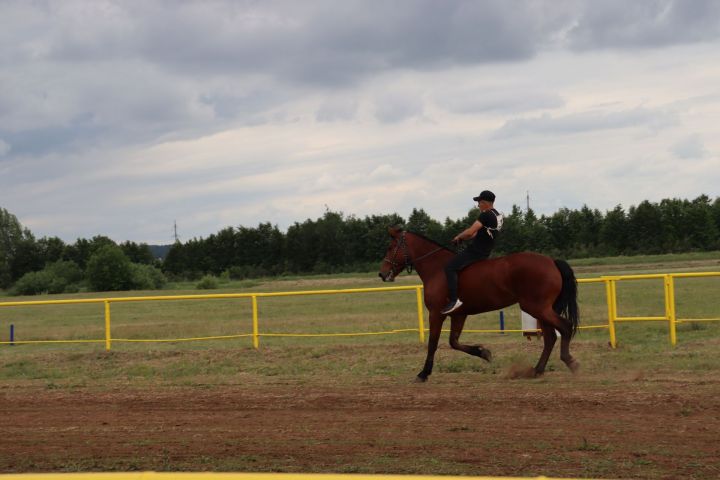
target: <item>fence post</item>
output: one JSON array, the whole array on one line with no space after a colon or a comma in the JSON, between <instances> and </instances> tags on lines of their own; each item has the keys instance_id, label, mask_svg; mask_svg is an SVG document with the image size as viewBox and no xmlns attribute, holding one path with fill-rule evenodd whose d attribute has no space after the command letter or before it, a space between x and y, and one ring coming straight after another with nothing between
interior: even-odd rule
<instances>
[{"instance_id":1,"label":"fence post","mask_svg":"<svg viewBox=\"0 0 720 480\"><path fill-rule=\"evenodd\" d=\"M665 297L666 317L668 321L670 343L673 347L677 344L676 325L675 303L674 292L674 279L672 275L666 274L664 279L665 293Z\"/></svg>"},{"instance_id":2,"label":"fence post","mask_svg":"<svg viewBox=\"0 0 720 480\"><path fill-rule=\"evenodd\" d=\"M616 338L615 323L615 319L617 312L617 305L615 279L609 278L605 278L606 292L608 311L608 327L610 339L610 344L612 348L616 348L617 343Z\"/></svg>"},{"instance_id":3,"label":"fence post","mask_svg":"<svg viewBox=\"0 0 720 480\"><path fill-rule=\"evenodd\" d=\"M418 314L418 322L419 336L420 342L424 344L425 340L424 327L424 314L422 298L422 292L421 294L422 287L418 286L416 289L416 294Z\"/></svg>"},{"instance_id":4,"label":"fence post","mask_svg":"<svg viewBox=\"0 0 720 480\"><path fill-rule=\"evenodd\" d=\"M253 328L253 346L255 349L259 349L259 339L258 316L258 311L257 296L253 294L251 298L252 300L252 306Z\"/></svg>"},{"instance_id":5,"label":"fence post","mask_svg":"<svg viewBox=\"0 0 720 480\"><path fill-rule=\"evenodd\" d=\"M105 313L105 340L106 350L109 351L111 350L111 329L110 306L110 302L107 300L104 301Z\"/></svg>"}]
</instances>

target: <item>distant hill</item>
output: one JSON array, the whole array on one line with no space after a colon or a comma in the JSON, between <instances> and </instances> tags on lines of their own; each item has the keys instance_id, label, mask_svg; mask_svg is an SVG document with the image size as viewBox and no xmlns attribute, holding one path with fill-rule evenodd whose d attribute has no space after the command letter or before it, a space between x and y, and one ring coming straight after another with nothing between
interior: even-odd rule
<instances>
[{"instance_id":1,"label":"distant hill","mask_svg":"<svg viewBox=\"0 0 720 480\"><path fill-rule=\"evenodd\" d=\"M164 260L172 246L173 245L148 245L149 248L154 258Z\"/></svg>"}]
</instances>

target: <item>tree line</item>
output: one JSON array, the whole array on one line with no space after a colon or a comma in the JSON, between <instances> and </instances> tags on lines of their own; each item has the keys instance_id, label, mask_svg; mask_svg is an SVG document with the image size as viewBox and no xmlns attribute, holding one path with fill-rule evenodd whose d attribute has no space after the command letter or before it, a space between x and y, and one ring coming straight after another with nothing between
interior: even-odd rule
<instances>
[{"instance_id":1,"label":"tree line","mask_svg":"<svg viewBox=\"0 0 720 480\"><path fill-rule=\"evenodd\" d=\"M153 288L164 283L166 278L195 280L205 275L225 276L236 279L281 275L367 271L377 268L389 243L387 227L398 224L448 246L454 236L472 223L478 216L478 209L472 209L461 219L434 220L421 208L414 209L407 219L397 214L373 215L362 218L328 210L319 219L296 222L284 232L270 223L261 223L256 227L227 227L205 238L195 238L172 245L164 261L154 259L148 245L129 242L117 244L107 237L99 236L66 244L57 237L36 238L11 214L0 207L0 288L15 287L16 293L75 291L79 289L116 290L136 288ZM705 194L693 199L665 199L658 202L644 201L625 210L621 205L605 212L585 206L578 210L563 208L550 215L537 216L532 209L522 209L515 204L505 215L504 224L495 249L499 255L528 250L563 258L575 258L720 250L720 197L712 199Z\"/></svg>"},{"instance_id":2,"label":"tree line","mask_svg":"<svg viewBox=\"0 0 720 480\"><path fill-rule=\"evenodd\" d=\"M44 293L72 293L84 290L104 291L161 288L167 281L161 269L161 263L154 258L148 245L131 242L117 243L105 236L96 236L91 239L78 239L74 244L67 244L59 237L44 237L37 240L30 230L22 226L15 216L0 207L0 289L11 289L12 293L19 295L30 295Z\"/></svg>"},{"instance_id":3,"label":"tree line","mask_svg":"<svg viewBox=\"0 0 720 480\"><path fill-rule=\"evenodd\" d=\"M464 218L439 221L432 218L422 209L414 209L406 220L396 214L358 217L328 210L319 219L293 223L284 233L269 223L260 223L257 228L229 227L207 237L174 244L163 264L163 271L190 279L207 273L217 275L225 272L235 279L267 275L367 271L378 266L388 245L387 227L397 223L448 246L453 237L477 219L479 211L472 208ZM645 201L626 210L621 205L606 213L584 206L578 210L563 208L552 214L537 216L532 209L523 210L515 204L505 215L504 225L496 246L496 254L504 254L528 250L563 258L575 258L720 250L720 197L713 200L705 194L693 200L665 199L657 203Z\"/></svg>"}]
</instances>

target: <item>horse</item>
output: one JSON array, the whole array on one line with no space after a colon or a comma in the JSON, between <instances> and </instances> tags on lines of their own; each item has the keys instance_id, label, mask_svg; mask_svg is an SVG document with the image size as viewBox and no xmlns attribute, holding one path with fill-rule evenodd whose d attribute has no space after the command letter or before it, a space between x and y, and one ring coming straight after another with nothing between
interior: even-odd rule
<instances>
[{"instance_id":1,"label":"horse","mask_svg":"<svg viewBox=\"0 0 720 480\"><path fill-rule=\"evenodd\" d=\"M491 362L493 353L481 345L465 345L459 341L467 316L500 309L519 303L521 309L536 318L541 329L544 342L543 352L530 375L537 377L543 375L547 362L557 340L556 329L561 333L561 359L573 373L577 372L580 363L570 354L570 342L578 328L577 282L573 271L567 262L536 253L522 252L476 262L460 271L458 293L463 305L451 314L451 329L449 343L452 348ZM426 359L423 368L416 378L416 382L425 382L432 373L434 357L438 344L443 324L447 316L440 312L448 301L447 281L443 268L455 254L452 250L417 233L405 231L398 227L388 227L391 241L381 265L379 275L383 282L391 282L405 269L410 273L414 268L423 282L424 290L424 303L429 312L429 336Z\"/></svg>"}]
</instances>

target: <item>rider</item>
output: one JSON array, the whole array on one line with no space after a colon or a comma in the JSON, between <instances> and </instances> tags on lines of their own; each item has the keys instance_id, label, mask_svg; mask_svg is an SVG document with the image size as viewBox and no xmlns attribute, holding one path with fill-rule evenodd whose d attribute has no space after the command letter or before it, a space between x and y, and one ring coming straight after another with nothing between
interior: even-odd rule
<instances>
[{"instance_id":1,"label":"rider","mask_svg":"<svg viewBox=\"0 0 720 480\"><path fill-rule=\"evenodd\" d=\"M503 217L494 207L495 196L490 190L485 190L472 200L476 201L481 212L477 220L468 228L453 238L452 242L456 244L469 239L475 239L465 250L459 253L445 266L448 288L449 304L442 310L442 314L448 314L458 309L463 304L457 297L458 272L471 264L489 257L494 246L495 237L502 227Z\"/></svg>"}]
</instances>

